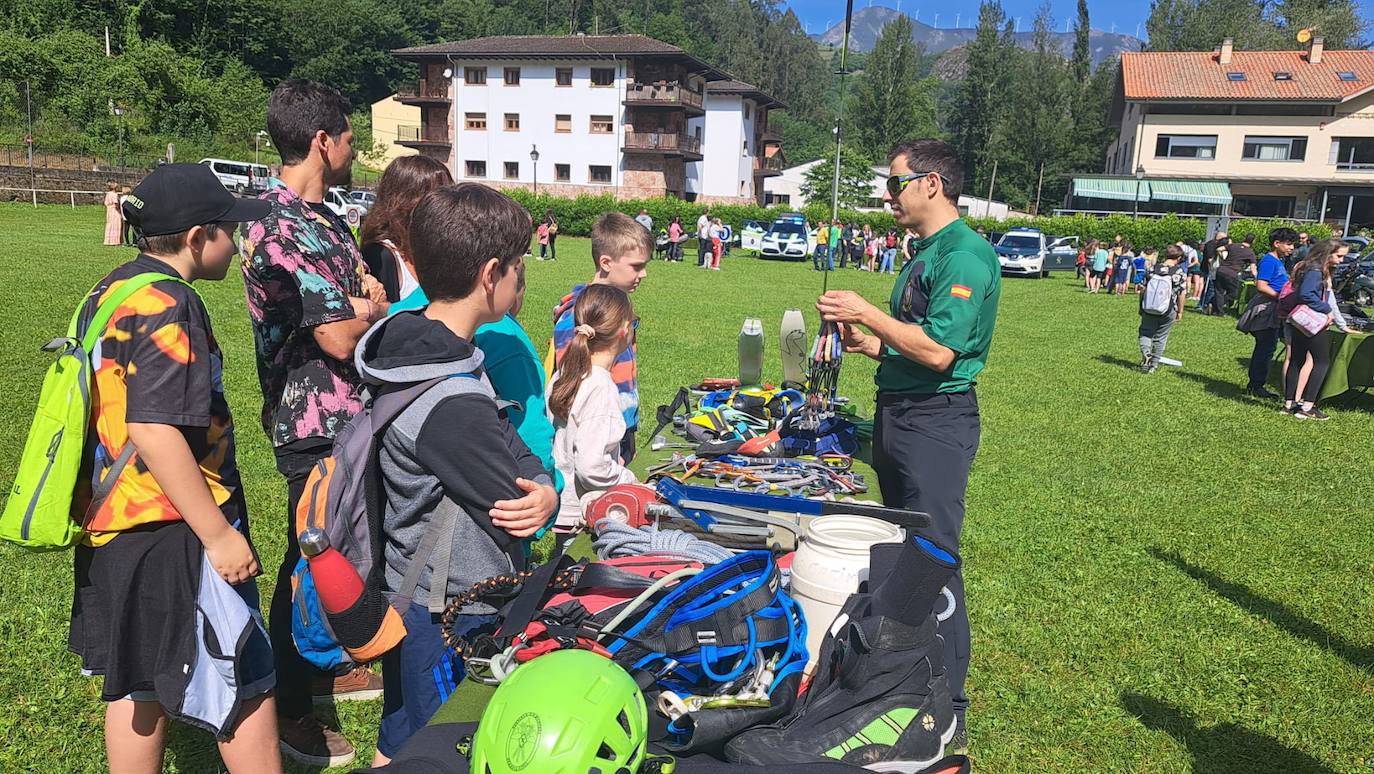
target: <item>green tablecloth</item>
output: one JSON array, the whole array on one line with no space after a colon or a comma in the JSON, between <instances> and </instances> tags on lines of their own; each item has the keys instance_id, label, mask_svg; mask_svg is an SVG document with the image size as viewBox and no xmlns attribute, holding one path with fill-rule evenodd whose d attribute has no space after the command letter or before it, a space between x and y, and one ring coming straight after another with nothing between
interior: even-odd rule
<instances>
[{"instance_id":1,"label":"green tablecloth","mask_svg":"<svg viewBox=\"0 0 1374 774\"><path fill-rule=\"evenodd\" d=\"M1325 400L1342 394L1353 389L1374 387L1374 334L1353 332L1346 334L1333 327L1329 333L1332 349L1332 360L1330 370L1321 390L1320 399Z\"/></svg>"},{"instance_id":2,"label":"green tablecloth","mask_svg":"<svg viewBox=\"0 0 1374 774\"><path fill-rule=\"evenodd\" d=\"M1231 305L1230 310L1234 316L1239 316L1249 303L1252 297L1257 293L1255 280L1245 280L1240 283L1240 289L1238 295Z\"/></svg>"}]
</instances>

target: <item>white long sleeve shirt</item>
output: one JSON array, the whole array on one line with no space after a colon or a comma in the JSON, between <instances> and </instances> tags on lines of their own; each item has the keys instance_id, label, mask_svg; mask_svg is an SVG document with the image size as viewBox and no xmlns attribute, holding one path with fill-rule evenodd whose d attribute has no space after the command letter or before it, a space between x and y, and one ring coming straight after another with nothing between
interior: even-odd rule
<instances>
[{"instance_id":1,"label":"white long sleeve shirt","mask_svg":"<svg viewBox=\"0 0 1374 774\"><path fill-rule=\"evenodd\" d=\"M584 526L582 515L586 504L617 484L637 482L637 477L621 463L620 447L627 429L620 406L617 387L608 370L594 365L587 378L581 383L566 421L549 414L555 430L553 449L554 462L565 483L556 524L561 528L579 528ZM546 395L551 393L561 374L556 374L549 384Z\"/></svg>"}]
</instances>

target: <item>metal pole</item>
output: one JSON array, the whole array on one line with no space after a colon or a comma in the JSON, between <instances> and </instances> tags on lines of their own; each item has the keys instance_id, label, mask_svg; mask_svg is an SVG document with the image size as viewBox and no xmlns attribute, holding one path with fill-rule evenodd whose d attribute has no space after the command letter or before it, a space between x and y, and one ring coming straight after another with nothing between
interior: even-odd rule
<instances>
[{"instance_id":1,"label":"metal pole","mask_svg":"<svg viewBox=\"0 0 1374 774\"><path fill-rule=\"evenodd\" d=\"M1133 220L1138 219L1139 209L1139 199L1141 179L1137 177L1137 184L1133 201Z\"/></svg>"},{"instance_id":2,"label":"metal pole","mask_svg":"<svg viewBox=\"0 0 1374 774\"><path fill-rule=\"evenodd\" d=\"M1348 194L1348 200L1344 226L1342 236L1348 236L1350 232L1350 224L1352 216L1354 200L1355 196L1353 192Z\"/></svg>"},{"instance_id":3,"label":"metal pole","mask_svg":"<svg viewBox=\"0 0 1374 774\"><path fill-rule=\"evenodd\" d=\"M1322 201L1318 223L1324 223L1326 215L1328 203L1329 189L1323 188L1322 197Z\"/></svg>"},{"instance_id":4,"label":"metal pole","mask_svg":"<svg viewBox=\"0 0 1374 774\"><path fill-rule=\"evenodd\" d=\"M985 218L990 217L990 211L992 200L993 190L997 174L998 162L994 159L994 165L990 179L987 197L985 201Z\"/></svg>"},{"instance_id":5,"label":"metal pole","mask_svg":"<svg viewBox=\"0 0 1374 774\"><path fill-rule=\"evenodd\" d=\"M121 173L125 173L124 140L124 120L121 113L120 117L118 137L119 143L119 151L120 167Z\"/></svg>"},{"instance_id":6,"label":"metal pole","mask_svg":"<svg viewBox=\"0 0 1374 774\"><path fill-rule=\"evenodd\" d=\"M1041 195L1043 183L1044 165L1045 167L1043 160L1040 167L1035 203L1035 206L1033 211L1033 215L1039 216L1039 209L1041 201Z\"/></svg>"},{"instance_id":7,"label":"metal pole","mask_svg":"<svg viewBox=\"0 0 1374 774\"><path fill-rule=\"evenodd\" d=\"M842 126L844 107L844 83L847 65L847 55L849 47L852 21L853 0L847 0L846 5L844 36L838 74L838 104L834 130L835 134L835 150L832 189L832 203L831 226L838 220L838 200L841 172ZM829 268L834 261L833 255L826 260L823 276L823 293L828 290L828 282Z\"/></svg>"},{"instance_id":8,"label":"metal pole","mask_svg":"<svg viewBox=\"0 0 1374 774\"><path fill-rule=\"evenodd\" d=\"M33 143L35 139L33 135L33 124L31 98L30 82L26 79L25 83L26 101L27 125L26 152L30 176L30 182L31 188L36 188L36 180L34 166Z\"/></svg>"}]
</instances>

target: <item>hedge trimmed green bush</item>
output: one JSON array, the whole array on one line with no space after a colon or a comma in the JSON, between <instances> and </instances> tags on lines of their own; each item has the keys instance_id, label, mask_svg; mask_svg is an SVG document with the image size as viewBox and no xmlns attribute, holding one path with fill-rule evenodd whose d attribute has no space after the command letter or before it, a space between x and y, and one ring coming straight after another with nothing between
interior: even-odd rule
<instances>
[{"instance_id":1,"label":"hedge trimmed green bush","mask_svg":"<svg viewBox=\"0 0 1374 774\"><path fill-rule=\"evenodd\" d=\"M772 221L784 213L798 210L785 207L766 208L754 205L708 205L671 198L640 200L617 200L612 195L582 196L571 199L541 194L537 197L523 188L506 191L530 211L537 221L551 208L559 221L560 235L588 236L597 217L606 211L618 210L634 217L644 208L653 219L656 230L665 229L675 215L679 217L689 235L693 232L697 218L705 210L737 229L747 220ZM1087 239L1111 240L1118 234L1135 246L1160 248L1180 240L1203 241L1206 237L1206 224L1204 220L1167 215L1159 218L1133 219L1128 213L1103 216L1079 214L1067 216L1020 217L998 220L990 218L965 217L971 226L980 226L989 232L1004 232L1017 227L1037 228L1053 236L1075 235ZM1238 218L1231 221L1228 233L1237 241L1248 233L1256 235L1255 250L1268 250L1268 235L1273 229L1285 226L1307 231L1316 238L1331 238L1331 230L1323 224L1300 224L1281 219L1256 219ZM839 217L846 223L868 224L879 232L897 226L888 211L862 213L842 210ZM800 211L813 224L830 217L829 207L813 204Z\"/></svg>"}]
</instances>

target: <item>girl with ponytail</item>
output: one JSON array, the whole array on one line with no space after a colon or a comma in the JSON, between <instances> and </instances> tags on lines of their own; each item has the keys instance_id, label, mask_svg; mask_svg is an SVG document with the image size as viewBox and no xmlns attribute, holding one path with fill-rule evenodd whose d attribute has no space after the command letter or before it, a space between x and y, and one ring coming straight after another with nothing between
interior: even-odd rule
<instances>
[{"instance_id":1,"label":"girl with ponytail","mask_svg":"<svg viewBox=\"0 0 1374 774\"><path fill-rule=\"evenodd\" d=\"M633 344L636 320L628 294L609 284L591 284L581 294L574 305L574 334L548 387L547 408L555 429L553 452L555 464L565 483L555 531L568 532L583 529L583 506L613 486L638 481L620 458L620 448L627 429L619 402L619 391L610 371L618 356Z\"/></svg>"}]
</instances>

